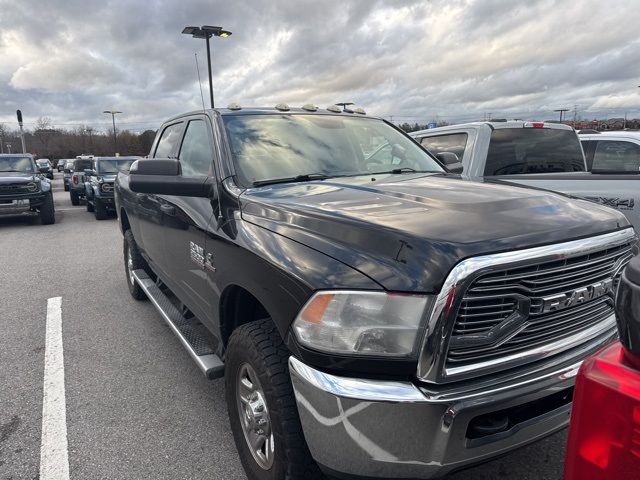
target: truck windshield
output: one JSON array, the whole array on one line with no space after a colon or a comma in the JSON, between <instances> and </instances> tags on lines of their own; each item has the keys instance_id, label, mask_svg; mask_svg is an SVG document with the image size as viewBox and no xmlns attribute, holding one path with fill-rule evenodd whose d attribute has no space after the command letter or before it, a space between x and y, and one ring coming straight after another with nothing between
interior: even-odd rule
<instances>
[{"instance_id":1,"label":"truck windshield","mask_svg":"<svg viewBox=\"0 0 640 480\"><path fill-rule=\"evenodd\" d=\"M223 117L237 174L242 184L247 186L279 179L310 179L349 175L362 175L393 170L399 172L444 172L437 161L411 140L382 121L376 119L326 115L283 114L279 115L229 115Z\"/></svg>"},{"instance_id":2,"label":"truck windshield","mask_svg":"<svg viewBox=\"0 0 640 480\"><path fill-rule=\"evenodd\" d=\"M585 165L583 153L576 133L572 130L544 128L498 128L492 131L484 175L498 175L585 171Z\"/></svg>"},{"instance_id":3,"label":"truck windshield","mask_svg":"<svg viewBox=\"0 0 640 480\"><path fill-rule=\"evenodd\" d=\"M15 172L30 173L34 173L33 161L28 157L17 157L0 157L0 172Z\"/></svg>"},{"instance_id":4,"label":"truck windshield","mask_svg":"<svg viewBox=\"0 0 640 480\"><path fill-rule=\"evenodd\" d=\"M86 169L91 169L93 166L93 161L91 160L76 160L73 165L73 170L77 172L82 172Z\"/></svg>"},{"instance_id":5,"label":"truck windshield","mask_svg":"<svg viewBox=\"0 0 640 480\"><path fill-rule=\"evenodd\" d=\"M112 160L99 160L97 163L97 173L104 174L116 174L120 171L124 171L129 170L130 166L135 159L114 159Z\"/></svg>"}]
</instances>

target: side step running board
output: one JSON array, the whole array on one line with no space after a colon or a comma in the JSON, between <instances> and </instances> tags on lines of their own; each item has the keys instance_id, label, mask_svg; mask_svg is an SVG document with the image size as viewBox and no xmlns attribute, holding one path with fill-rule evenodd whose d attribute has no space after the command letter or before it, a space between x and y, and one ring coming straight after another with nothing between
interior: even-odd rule
<instances>
[{"instance_id":1,"label":"side step running board","mask_svg":"<svg viewBox=\"0 0 640 480\"><path fill-rule=\"evenodd\" d=\"M186 319L170 300L147 274L143 269L133 270L133 275L136 281L173 331L201 370L210 380L224 376L224 365L221 359L215 353L207 339L195 329L191 320Z\"/></svg>"}]
</instances>

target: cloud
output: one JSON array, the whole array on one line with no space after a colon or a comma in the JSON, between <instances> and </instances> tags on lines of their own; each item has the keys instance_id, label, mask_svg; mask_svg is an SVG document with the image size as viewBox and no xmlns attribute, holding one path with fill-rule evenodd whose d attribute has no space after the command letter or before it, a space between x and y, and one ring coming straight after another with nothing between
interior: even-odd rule
<instances>
[{"instance_id":1,"label":"cloud","mask_svg":"<svg viewBox=\"0 0 640 480\"><path fill-rule=\"evenodd\" d=\"M425 122L436 116L456 121L482 118L484 114L537 118L555 118L554 108L577 106L586 115L629 113L640 117L640 32L640 11L633 0L567 2L559 0L515 2L505 0L397 1L389 0L259 1L230 2L219 0L129 2L125 0L51 0L45 3L34 0L0 0L0 121L13 122L13 111L21 107L28 122L46 114L58 126L88 123L106 130L109 121L100 112L113 107L125 112L119 121L136 129L156 126L171 115L201 107L194 55L197 51L206 93L206 60L204 42L179 34L185 25L219 24L234 32L230 39L212 39L216 104L271 105L282 101L295 105L310 102L325 105L339 101L355 101L372 113L400 120Z\"/></svg>"}]
</instances>

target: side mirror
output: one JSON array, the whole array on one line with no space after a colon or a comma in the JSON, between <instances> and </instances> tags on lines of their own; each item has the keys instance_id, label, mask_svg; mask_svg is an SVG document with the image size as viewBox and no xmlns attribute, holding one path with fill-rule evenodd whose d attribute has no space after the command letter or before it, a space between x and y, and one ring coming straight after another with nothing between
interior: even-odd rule
<instances>
[{"instance_id":1,"label":"side mirror","mask_svg":"<svg viewBox=\"0 0 640 480\"><path fill-rule=\"evenodd\" d=\"M455 153L449 152L440 152L435 155L437 159L441 161L447 168L449 172L454 173L463 173L463 167L461 162L459 158Z\"/></svg>"},{"instance_id":2,"label":"side mirror","mask_svg":"<svg viewBox=\"0 0 640 480\"><path fill-rule=\"evenodd\" d=\"M196 176L182 177L180 163L175 159L146 159L133 161L129 173L129 188L134 192L152 194L210 198L214 191L213 186L215 178L204 176Z\"/></svg>"},{"instance_id":3,"label":"side mirror","mask_svg":"<svg viewBox=\"0 0 640 480\"><path fill-rule=\"evenodd\" d=\"M406 158L406 149L403 147L397 144L393 144L392 146L391 153L392 157L401 158L399 159L405 160Z\"/></svg>"}]
</instances>

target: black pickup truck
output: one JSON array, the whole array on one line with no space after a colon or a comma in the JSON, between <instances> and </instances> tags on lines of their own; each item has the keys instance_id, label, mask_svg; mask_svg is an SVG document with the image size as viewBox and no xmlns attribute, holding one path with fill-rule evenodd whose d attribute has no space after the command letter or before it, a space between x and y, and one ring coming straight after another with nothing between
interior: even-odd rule
<instances>
[{"instance_id":1,"label":"black pickup truck","mask_svg":"<svg viewBox=\"0 0 640 480\"><path fill-rule=\"evenodd\" d=\"M208 378L225 377L227 405L235 441L249 479L304 479L320 477L433 478L500 455L567 426L576 371L584 358L612 340L616 335L613 296L621 270L638 248L636 235L623 214L598 204L524 187L467 181L449 173L422 147L391 124L358 111L342 112L332 106L324 112L309 104L298 110L281 104L271 109L228 108L196 112L172 118L160 128L148 159L138 160L115 180L115 204L124 238L124 262L129 290L136 300L148 297Z\"/></svg>"}]
</instances>

